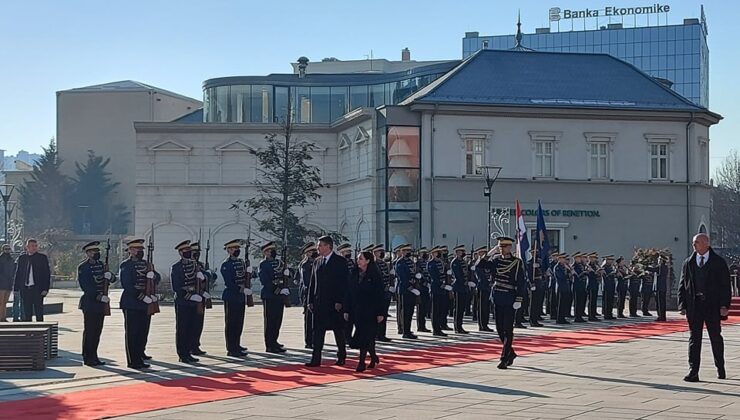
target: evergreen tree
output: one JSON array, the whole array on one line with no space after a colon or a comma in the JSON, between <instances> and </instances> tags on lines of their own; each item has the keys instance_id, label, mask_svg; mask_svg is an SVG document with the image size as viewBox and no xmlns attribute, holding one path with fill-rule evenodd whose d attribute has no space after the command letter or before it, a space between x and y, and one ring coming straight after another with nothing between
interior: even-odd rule
<instances>
[{"instance_id":1,"label":"evergreen tree","mask_svg":"<svg viewBox=\"0 0 740 420\"><path fill-rule=\"evenodd\" d=\"M24 219L24 230L27 236L36 235L49 229L65 229L70 226L69 205L70 182L60 171L61 161L58 156L55 140L52 138L47 148L43 148L44 154L34 165L30 180L23 183L19 188L20 204Z\"/></svg>"},{"instance_id":2,"label":"evergreen tree","mask_svg":"<svg viewBox=\"0 0 740 420\"><path fill-rule=\"evenodd\" d=\"M121 183L111 181L111 174L106 169L111 159L96 155L93 151L89 149L87 162L83 164L76 162L76 177L73 183L71 198L72 221L75 232L86 234L97 234L125 232L129 219L130 214L125 207L112 201L112 194Z\"/></svg>"}]
</instances>

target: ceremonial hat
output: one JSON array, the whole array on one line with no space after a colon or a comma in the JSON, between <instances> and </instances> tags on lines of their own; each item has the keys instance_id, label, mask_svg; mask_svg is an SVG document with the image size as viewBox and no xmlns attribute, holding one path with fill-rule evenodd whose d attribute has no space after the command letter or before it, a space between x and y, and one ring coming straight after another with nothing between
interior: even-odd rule
<instances>
[{"instance_id":1,"label":"ceremonial hat","mask_svg":"<svg viewBox=\"0 0 740 420\"><path fill-rule=\"evenodd\" d=\"M429 253L433 253L438 252L440 251L439 246L436 246L432 247L429 251Z\"/></svg>"},{"instance_id":2,"label":"ceremonial hat","mask_svg":"<svg viewBox=\"0 0 740 420\"><path fill-rule=\"evenodd\" d=\"M459 251L463 251L463 253L466 249L464 245L458 245L452 250L455 252Z\"/></svg>"},{"instance_id":3,"label":"ceremonial hat","mask_svg":"<svg viewBox=\"0 0 740 420\"><path fill-rule=\"evenodd\" d=\"M362 252L373 252L375 245L371 243L372 244L366 245L366 246L362 248Z\"/></svg>"},{"instance_id":4,"label":"ceremonial hat","mask_svg":"<svg viewBox=\"0 0 740 420\"><path fill-rule=\"evenodd\" d=\"M176 245L175 248L178 251L180 251L186 248L189 248L190 246L190 240L184 240Z\"/></svg>"},{"instance_id":5,"label":"ceremonial hat","mask_svg":"<svg viewBox=\"0 0 740 420\"><path fill-rule=\"evenodd\" d=\"M234 239L230 241L225 243L224 245L224 249L231 248L240 248L242 244L243 241L240 239Z\"/></svg>"},{"instance_id":6,"label":"ceremonial hat","mask_svg":"<svg viewBox=\"0 0 740 420\"><path fill-rule=\"evenodd\" d=\"M499 246L506 245L513 245L514 241L512 238L504 236L501 236L497 238L498 244Z\"/></svg>"},{"instance_id":7,"label":"ceremonial hat","mask_svg":"<svg viewBox=\"0 0 740 420\"><path fill-rule=\"evenodd\" d=\"M130 239L127 243L127 247L130 248L144 248L144 244L145 240L142 238L133 238L135 239Z\"/></svg>"},{"instance_id":8,"label":"ceremonial hat","mask_svg":"<svg viewBox=\"0 0 740 420\"><path fill-rule=\"evenodd\" d=\"M561 253L557 255L557 258L568 258L568 254L566 253Z\"/></svg>"},{"instance_id":9,"label":"ceremonial hat","mask_svg":"<svg viewBox=\"0 0 740 420\"><path fill-rule=\"evenodd\" d=\"M475 253L486 252L488 251L487 246L481 246L474 250Z\"/></svg>"},{"instance_id":10,"label":"ceremonial hat","mask_svg":"<svg viewBox=\"0 0 740 420\"><path fill-rule=\"evenodd\" d=\"M581 256L585 255L580 252L576 252L571 256L574 258L579 257L583 257Z\"/></svg>"},{"instance_id":11,"label":"ceremonial hat","mask_svg":"<svg viewBox=\"0 0 740 420\"><path fill-rule=\"evenodd\" d=\"M614 259L614 255L610 254L608 255L606 255L601 258L609 260L611 259L612 260Z\"/></svg>"},{"instance_id":12,"label":"ceremonial hat","mask_svg":"<svg viewBox=\"0 0 740 420\"><path fill-rule=\"evenodd\" d=\"M83 251L98 250L100 249L99 244L100 246L100 241L93 241L84 245L82 248ZM5 246L6 245L2 246L5 247Z\"/></svg>"},{"instance_id":13,"label":"ceremonial hat","mask_svg":"<svg viewBox=\"0 0 740 420\"><path fill-rule=\"evenodd\" d=\"M268 250L275 249L276 246L274 242L273 241L269 241L265 243L260 247L262 252L264 252Z\"/></svg>"},{"instance_id":14,"label":"ceremonial hat","mask_svg":"<svg viewBox=\"0 0 740 420\"><path fill-rule=\"evenodd\" d=\"M190 245L191 250L195 251L199 251L201 250L200 243L198 242L192 242Z\"/></svg>"},{"instance_id":15,"label":"ceremonial hat","mask_svg":"<svg viewBox=\"0 0 740 420\"><path fill-rule=\"evenodd\" d=\"M384 244L376 244L372 249L373 252L379 251L383 251L385 248Z\"/></svg>"},{"instance_id":16,"label":"ceremonial hat","mask_svg":"<svg viewBox=\"0 0 740 420\"><path fill-rule=\"evenodd\" d=\"M417 250L417 251L419 254L423 253L427 253L429 252L427 248L426 247L422 247Z\"/></svg>"},{"instance_id":17,"label":"ceremonial hat","mask_svg":"<svg viewBox=\"0 0 740 420\"><path fill-rule=\"evenodd\" d=\"M444 252L444 251L448 251L448 246L446 245L440 245L439 247L438 245L439 251Z\"/></svg>"},{"instance_id":18,"label":"ceremonial hat","mask_svg":"<svg viewBox=\"0 0 740 420\"><path fill-rule=\"evenodd\" d=\"M301 252L303 254L316 250L316 244L311 242L307 243L302 247Z\"/></svg>"},{"instance_id":19,"label":"ceremonial hat","mask_svg":"<svg viewBox=\"0 0 740 420\"><path fill-rule=\"evenodd\" d=\"M622 256L621 256L617 258L616 261L618 263L624 261L624 257Z\"/></svg>"},{"instance_id":20,"label":"ceremonial hat","mask_svg":"<svg viewBox=\"0 0 740 420\"><path fill-rule=\"evenodd\" d=\"M351 244L347 243L344 243L340 245L336 249L338 253L340 253L351 252L352 248Z\"/></svg>"}]
</instances>

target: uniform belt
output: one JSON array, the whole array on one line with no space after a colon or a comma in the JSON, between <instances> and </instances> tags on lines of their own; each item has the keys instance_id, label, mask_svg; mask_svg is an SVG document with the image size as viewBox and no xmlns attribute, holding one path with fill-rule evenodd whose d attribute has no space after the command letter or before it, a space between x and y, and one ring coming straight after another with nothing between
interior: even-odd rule
<instances>
[{"instance_id":1,"label":"uniform belt","mask_svg":"<svg viewBox=\"0 0 740 420\"><path fill-rule=\"evenodd\" d=\"M504 289L511 290L515 290L516 288L515 286L507 283L496 282L494 285L494 288L496 288L500 287Z\"/></svg>"}]
</instances>

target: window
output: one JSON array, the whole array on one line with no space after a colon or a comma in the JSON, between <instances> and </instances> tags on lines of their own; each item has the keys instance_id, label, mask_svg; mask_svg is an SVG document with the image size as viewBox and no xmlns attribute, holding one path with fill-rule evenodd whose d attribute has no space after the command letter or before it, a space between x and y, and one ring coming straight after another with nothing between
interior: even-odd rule
<instances>
[{"instance_id":1,"label":"window","mask_svg":"<svg viewBox=\"0 0 740 420\"><path fill-rule=\"evenodd\" d=\"M668 179L668 143L654 143L650 145L650 161L651 179L664 180Z\"/></svg>"},{"instance_id":2,"label":"window","mask_svg":"<svg viewBox=\"0 0 740 420\"><path fill-rule=\"evenodd\" d=\"M484 156L484 141L480 139L467 139L465 142L465 160L466 164L465 175L474 175L479 176L483 174Z\"/></svg>"},{"instance_id":3,"label":"window","mask_svg":"<svg viewBox=\"0 0 740 420\"><path fill-rule=\"evenodd\" d=\"M603 179L609 177L608 156L608 143L590 143L591 151L591 170L590 177L593 179Z\"/></svg>"},{"instance_id":4,"label":"window","mask_svg":"<svg viewBox=\"0 0 740 420\"><path fill-rule=\"evenodd\" d=\"M537 141L535 144L535 177L553 177L553 142L549 141Z\"/></svg>"}]
</instances>

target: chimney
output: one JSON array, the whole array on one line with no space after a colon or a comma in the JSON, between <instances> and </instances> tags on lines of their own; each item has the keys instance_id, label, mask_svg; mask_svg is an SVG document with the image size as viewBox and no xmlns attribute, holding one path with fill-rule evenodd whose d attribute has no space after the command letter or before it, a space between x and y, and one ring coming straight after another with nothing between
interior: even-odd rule
<instances>
[{"instance_id":1,"label":"chimney","mask_svg":"<svg viewBox=\"0 0 740 420\"><path fill-rule=\"evenodd\" d=\"M410 48L404 48L401 53L401 61L408 62L406 61L411 61L411 53L409 49Z\"/></svg>"},{"instance_id":2,"label":"chimney","mask_svg":"<svg viewBox=\"0 0 740 420\"><path fill-rule=\"evenodd\" d=\"M306 56L302 56L298 58L298 62L299 78L304 78L306 74L306 70L309 60Z\"/></svg>"}]
</instances>

